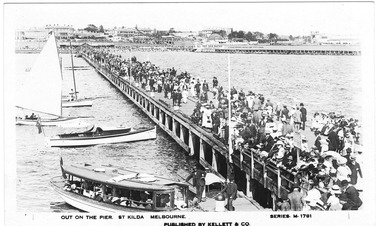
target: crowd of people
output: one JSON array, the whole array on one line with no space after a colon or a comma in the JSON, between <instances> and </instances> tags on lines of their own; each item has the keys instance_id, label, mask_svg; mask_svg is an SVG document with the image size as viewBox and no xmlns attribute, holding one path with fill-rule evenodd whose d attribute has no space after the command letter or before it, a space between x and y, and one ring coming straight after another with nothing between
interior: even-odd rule
<instances>
[{"instance_id":1,"label":"crowd of people","mask_svg":"<svg viewBox=\"0 0 380 226\"><path fill-rule=\"evenodd\" d=\"M129 59L125 59L120 55L115 54L108 48L97 49L88 47L88 49L82 49L83 54L93 60L101 66L116 75L130 79L133 84L150 93L151 97L155 97L155 93L163 93L165 98L170 99L174 109L178 109L183 104L187 104L190 98L196 102L196 106L190 117L193 123L202 127L213 134L218 139L226 144L228 143L228 92L219 83L218 79L214 77L210 85L206 80L193 76L187 72L178 72L174 67L170 68L161 68L149 61L139 62L134 56Z\"/></svg>"},{"instance_id":2,"label":"crowd of people","mask_svg":"<svg viewBox=\"0 0 380 226\"><path fill-rule=\"evenodd\" d=\"M312 118L308 120L308 113L303 103L296 105L289 105L273 102L259 93L239 91L234 87L229 91L224 89L214 76L211 88L207 81L193 76L187 72L179 72L174 68L163 69L148 61L140 62L134 57L127 59L112 53L108 48L103 49L83 49L83 53L109 71L117 75L132 80L133 84L150 93L153 98L156 93L164 93L164 98L171 99L173 108L177 109L191 98L196 101L196 106L190 118L196 124L213 133L215 137L227 144L229 133L229 125L231 129L231 135L234 152L247 151L252 151L256 157L262 161L268 162L295 175L296 185L292 193L301 193L301 199L302 208L316 209L317 203L323 210L354 209L360 208L361 203L359 194L355 188L359 176L362 177L360 166L355 157L362 153L357 147L360 141L360 127L358 120L333 113L315 113ZM292 210L296 208L291 195L280 200L278 208L284 210L287 202ZM310 147L307 137L301 134L305 132L307 122L311 122L310 130L315 134L314 141ZM228 124L229 118L229 102L231 106L231 125ZM310 194L314 192L316 198L320 194L321 198L315 199L310 199ZM332 208L331 199L340 201ZM307 185L303 184L302 178L307 178ZM303 190L299 188L305 186L309 189Z\"/></svg>"},{"instance_id":3,"label":"crowd of people","mask_svg":"<svg viewBox=\"0 0 380 226\"><path fill-rule=\"evenodd\" d=\"M314 115L311 120L310 133L314 133L314 141L309 145L308 139L302 134L306 134L307 111L303 103L292 106L279 103L272 103L270 99L266 99L263 95L250 91L246 94L243 90L238 91L233 87L231 91L232 126L232 141L234 152L237 156L241 152L252 152L257 159L282 169L289 175L294 175L294 183L291 189L293 194L280 200L277 209L286 210L289 206L289 210L316 209L320 206L321 210L353 210L359 208L361 204L358 192L355 188L358 178L362 176L360 165L356 160L357 156L361 154L361 150L357 148L359 140L358 120L348 119L343 116L332 113L319 117L319 113ZM299 207L299 203L295 203L292 197L295 193L301 199L302 208ZM329 199L335 199L333 207ZM339 203L335 202L337 198ZM304 182L305 177L307 182Z\"/></svg>"}]
</instances>

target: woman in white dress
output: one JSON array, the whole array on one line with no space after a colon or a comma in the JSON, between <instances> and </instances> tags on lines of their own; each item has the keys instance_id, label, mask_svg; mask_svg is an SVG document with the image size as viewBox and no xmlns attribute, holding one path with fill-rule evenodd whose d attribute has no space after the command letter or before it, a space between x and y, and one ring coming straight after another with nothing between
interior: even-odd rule
<instances>
[{"instance_id":1,"label":"woman in white dress","mask_svg":"<svg viewBox=\"0 0 380 226\"><path fill-rule=\"evenodd\" d=\"M182 94L182 102L186 104L187 102L188 95L188 91L185 87L185 89L183 89Z\"/></svg>"}]
</instances>

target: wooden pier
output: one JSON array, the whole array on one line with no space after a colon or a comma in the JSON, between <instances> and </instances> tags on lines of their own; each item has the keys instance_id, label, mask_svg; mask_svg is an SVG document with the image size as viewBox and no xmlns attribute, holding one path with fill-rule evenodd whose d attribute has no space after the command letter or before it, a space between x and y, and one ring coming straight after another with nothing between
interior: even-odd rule
<instances>
[{"instance_id":1,"label":"wooden pier","mask_svg":"<svg viewBox=\"0 0 380 226\"><path fill-rule=\"evenodd\" d=\"M252 150L242 150L232 153L230 159L230 154L226 145L216 138L209 132L192 122L189 117L195 107L195 102L186 104L187 111L181 108L181 111L174 110L168 101L163 99L163 94L156 94L153 98L149 93L142 89L127 77L121 77L112 73L84 54L81 56L116 88L129 99L163 130L169 135L191 156L196 157L201 165L208 168L217 175L223 178L227 178L229 168L233 170L235 177L235 181L240 189L247 197L252 198L266 208L274 208L276 199L285 197L296 180L294 173L282 169L278 169L275 165L263 162Z\"/></svg>"},{"instance_id":2,"label":"wooden pier","mask_svg":"<svg viewBox=\"0 0 380 226\"><path fill-rule=\"evenodd\" d=\"M296 46L274 45L270 45L264 46L257 45L257 46L252 45L247 47L223 48L216 48L214 52L217 53L232 53L255 54L268 54L291 55L335 55L354 56L361 55L360 46L350 45L312 45L308 46L304 45Z\"/></svg>"}]
</instances>

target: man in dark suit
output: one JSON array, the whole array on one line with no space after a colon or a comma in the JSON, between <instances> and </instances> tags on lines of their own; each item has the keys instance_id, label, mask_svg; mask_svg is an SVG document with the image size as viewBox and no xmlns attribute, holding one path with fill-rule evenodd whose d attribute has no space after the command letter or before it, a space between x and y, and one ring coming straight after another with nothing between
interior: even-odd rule
<instances>
[{"instance_id":1,"label":"man in dark suit","mask_svg":"<svg viewBox=\"0 0 380 226\"><path fill-rule=\"evenodd\" d=\"M357 163L356 158L355 156L351 156L350 159L350 160L347 164L347 165L350 169L352 173L350 176L351 182L352 185L356 185L358 180L358 174L362 179L362 173L361 168L359 163Z\"/></svg>"},{"instance_id":2,"label":"man in dark suit","mask_svg":"<svg viewBox=\"0 0 380 226\"><path fill-rule=\"evenodd\" d=\"M236 200L237 198L237 185L234 181L234 179L231 179L231 180L227 182L226 187L220 192L223 193L224 191L227 198L227 205L225 206L228 211L234 211L235 209L233 205L233 200Z\"/></svg>"},{"instance_id":3,"label":"man in dark suit","mask_svg":"<svg viewBox=\"0 0 380 226\"><path fill-rule=\"evenodd\" d=\"M267 129L265 131L265 138L263 143L264 145L264 151L268 152L268 154L271 150L275 142L274 143L274 138L272 137L270 133L271 131Z\"/></svg>"},{"instance_id":4,"label":"man in dark suit","mask_svg":"<svg viewBox=\"0 0 380 226\"><path fill-rule=\"evenodd\" d=\"M305 123L307 120L307 112L306 108L305 108L303 103L300 103L301 109L300 107L301 115L301 129L304 130L305 130Z\"/></svg>"},{"instance_id":5,"label":"man in dark suit","mask_svg":"<svg viewBox=\"0 0 380 226\"><path fill-rule=\"evenodd\" d=\"M353 185L349 184L347 180L343 180L341 184L343 193L340 198L340 200L343 205L342 210L358 210L362 204L362 200L359 197L359 193Z\"/></svg>"},{"instance_id":6,"label":"man in dark suit","mask_svg":"<svg viewBox=\"0 0 380 226\"><path fill-rule=\"evenodd\" d=\"M337 152L339 147L340 141L339 137L336 132L336 128L335 128L329 133L328 138L328 146L329 150L334 151L336 151Z\"/></svg>"},{"instance_id":7,"label":"man in dark suit","mask_svg":"<svg viewBox=\"0 0 380 226\"><path fill-rule=\"evenodd\" d=\"M193 173L188 176L185 181L187 182L188 181L192 178L193 178L193 186L197 187L196 188L196 196L198 200L198 202L200 202L202 201L202 197L205 186L205 181L206 173L205 171L198 168L198 169L193 171Z\"/></svg>"}]
</instances>

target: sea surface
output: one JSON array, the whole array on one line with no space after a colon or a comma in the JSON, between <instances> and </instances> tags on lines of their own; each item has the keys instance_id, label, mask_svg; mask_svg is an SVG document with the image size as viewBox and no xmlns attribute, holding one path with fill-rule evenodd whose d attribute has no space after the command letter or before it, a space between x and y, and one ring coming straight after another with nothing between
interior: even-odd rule
<instances>
[{"instance_id":1,"label":"sea surface","mask_svg":"<svg viewBox=\"0 0 380 226\"><path fill-rule=\"evenodd\" d=\"M52 148L46 147L44 134L38 134L36 126L16 126L16 203L18 212L77 212L78 210L66 204L49 186L49 180L53 177L61 175L59 164L60 156L66 165L72 163L78 164L87 163L99 165L109 164L152 173L174 179L179 179L176 173L179 169L187 170L197 162L189 156L168 136L162 130L158 129L156 140L131 143L101 145L82 148ZM231 85L239 89L260 93L276 102L291 104L304 103L309 112L319 111L338 112L357 118L361 118L361 67L360 56L315 56L231 54L230 59ZM114 126L123 125L137 128L152 125L152 121L117 90L91 68L87 67L88 70L75 70L77 88L80 97L90 97L95 98L92 108L64 108L63 116L94 116L87 122L101 126ZM144 61L148 60L162 68L175 67L178 72L186 71L196 77L210 81L215 75L223 87L228 87L228 54L215 54L184 52L116 52L127 58L131 55L136 56L139 61ZM31 54L16 54L16 80L28 75L26 70L32 66L37 55ZM64 82L62 90L63 95L68 95L72 86L72 71L67 67L71 66L70 55L62 55L63 78ZM61 132L67 132L67 128L44 128L45 136L51 136ZM82 58L74 58L74 66L88 66Z\"/></svg>"},{"instance_id":2,"label":"sea surface","mask_svg":"<svg viewBox=\"0 0 380 226\"><path fill-rule=\"evenodd\" d=\"M208 53L178 52L132 52L115 52L128 59L132 55L137 57L139 61L150 61L161 68L176 68L179 72L186 71L197 78L205 79L211 83L213 76L217 77L222 87L228 87L228 82L229 73L231 86L246 93L250 91L263 94L265 98L269 98L272 102L285 104L289 106L296 105L303 103L310 113L321 112L334 112L361 120L362 110L362 89L361 56L334 56L312 55L286 55L264 54L230 54Z\"/></svg>"}]
</instances>

